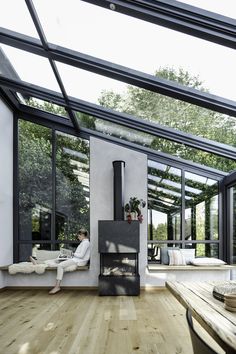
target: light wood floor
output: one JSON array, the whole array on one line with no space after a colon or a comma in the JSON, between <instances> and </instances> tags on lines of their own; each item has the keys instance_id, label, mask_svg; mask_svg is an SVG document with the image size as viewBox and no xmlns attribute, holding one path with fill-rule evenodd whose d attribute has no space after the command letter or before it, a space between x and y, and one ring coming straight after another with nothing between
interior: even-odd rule
<instances>
[{"instance_id":1,"label":"light wood floor","mask_svg":"<svg viewBox=\"0 0 236 354\"><path fill-rule=\"evenodd\" d=\"M48 295L48 290L10 290L0 292L0 352L6 354L132 354L193 354L185 316L185 310L170 293L167 289L147 291L142 291L140 296L136 297L125 296L111 297L98 297L96 291L88 290L64 290L53 296Z\"/></svg>"}]
</instances>

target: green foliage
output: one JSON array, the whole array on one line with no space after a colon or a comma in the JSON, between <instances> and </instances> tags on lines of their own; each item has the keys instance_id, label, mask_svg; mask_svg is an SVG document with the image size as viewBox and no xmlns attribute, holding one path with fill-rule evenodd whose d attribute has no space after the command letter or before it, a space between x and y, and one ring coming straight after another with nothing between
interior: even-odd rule
<instances>
[{"instance_id":1,"label":"green foliage","mask_svg":"<svg viewBox=\"0 0 236 354\"><path fill-rule=\"evenodd\" d=\"M51 218L53 207L53 191L52 168L52 133L51 129L22 120L19 120L19 199L20 231L21 239L32 239L32 232L37 232L40 234L42 226L42 214ZM89 153L89 147L87 141L60 133L56 135L56 174L56 232L59 239L66 239L70 240L74 239L74 234L82 227L89 229L89 205L87 201L83 186L74 171L77 169L76 163L80 162L82 166L80 170L84 172L88 173L88 165L87 161Z\"/></svg>"},{"instance_id":2,"label":"green foliage","mask_svg":"<svg viewBox=\"0 0 236 354\"><path fill-rule=\"evenodd\" d=\"M130 197L130 198L129 202L125 204L125 212L129 213L133 212L137 212L138 216L142 215L141 214L141 209L145 207L146 206L146 202L141 199L136 198L138 197Z\"/></svg>"},{"instance_id":3,"label":"green foliage","mask_svg":"<svg viewBox=\"0 0 236 354\"><path fill-rule=\"evenodd\" d=\"M113 109L136 116L136 117L176 129L215 141L231 145L236 146L235 134L236 128L235 119L231 117L185 102L134 86L127 86L127 92L122 95L114 93L113 91L103 91L99 99L100 104ZM157 137L153 137L151 148L171 154L189 160L196 162L228 172L235 169L236 165L235 161L217 156L212 154ZM174 81L183 85L203 91L207 91L202 85L202 83L197 76L192 76L187 72L182 69L176 70L172 68L161 68L154 73L157 77Z\"/></svg>"}]
</instances>

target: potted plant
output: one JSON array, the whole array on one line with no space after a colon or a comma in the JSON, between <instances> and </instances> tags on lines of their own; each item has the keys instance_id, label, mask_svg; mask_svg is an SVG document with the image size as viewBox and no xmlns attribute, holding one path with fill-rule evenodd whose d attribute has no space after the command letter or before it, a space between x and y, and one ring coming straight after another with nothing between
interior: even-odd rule
<instances>
[{"instance_id":1,"label":"potted plant","mask_svg":"<svg viewBox=\"0 0 236 354\"><path fill-rule=\"evenodd\" d=\"M130 198L129 202L125 204L125 211L127 215L127 218L128 222L131 222L131 220L136 220L138 219L141 224L143 220L143 216L141 210L146 206L146 202L142 199L138 199L137 197L130 197Z\"/></svg>"}]
</instances>

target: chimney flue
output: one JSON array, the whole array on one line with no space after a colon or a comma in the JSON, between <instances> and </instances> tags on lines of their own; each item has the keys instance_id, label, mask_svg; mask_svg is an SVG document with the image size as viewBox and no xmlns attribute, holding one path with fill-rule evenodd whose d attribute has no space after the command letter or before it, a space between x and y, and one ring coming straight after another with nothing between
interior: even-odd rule
<instances>
[{"instance_id":1,"label":"chimney flue","mask_svg":"<svg viewBox=\"0 0 236 354\"><path fill-rule=\"evenodd\" d=\"M114 191L114 220L124 220L124 174L125 162L120 160L116 161L113 161L114 181L113 187Z\"/></svg>"}]
</instances>

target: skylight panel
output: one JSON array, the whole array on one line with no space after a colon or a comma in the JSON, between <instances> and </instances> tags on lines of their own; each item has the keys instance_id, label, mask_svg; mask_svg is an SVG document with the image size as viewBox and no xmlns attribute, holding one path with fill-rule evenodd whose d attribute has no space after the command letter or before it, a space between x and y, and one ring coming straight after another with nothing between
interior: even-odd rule
<instances>
[{"instance_id":1,"label":"skylight panel","mask_svg":"<svg viewBox=\"0 0 236 354\"><path fill-rule=\"evenodd\" d=\"M220 96L236 101L236 92L233 85L236 80L236 71L231 69L235 66L236 58L235 50L213 43L132 17L78 0L71 0L68 5L65 1L59 0L35 0L34 3L47 38L49 42L122 65L153 75L162 68L168 67L177 70L181 69L188 72L190 76L199 77L203 89ZM169 75L170 80L174 79Z\"/></svg>"},{"instance_id":2,"label":"skylight panel","mask_svg":"<svg viewBox=\"0 0 236 354\"><path fill-rule=\"evenodd\" d=\"M219 0L180 0L182 1L177 1L179 2L198 7L208 11L214 12L219 14L225 16L236 19L236 5L235 0L223 0L225 1Z\"/></svg>"},{"instance_id":3,"label":"skylight panel","mask_svg":"<svg viewBox=\"0 0 236 354\"><path fill-rule=\"evenodd\" d=\"M25 2L26 1L20 0L1 0L0 21L0 26L32 37L38 38L38 35Z\"/></svg>"},{"instance_id":4,"label":"skylight panel","mask_svg":"<svg viewBox=\"0 0 236 354\"><path fill-rule=\"evenodd\" d=\"M127 84L117 80L111 79L107 77L100 75L68 65L57 62L57 66L68 95L93 103L98 103L98 100L104 90L112 90L116 93L124 93L126 89Z\"/></svg>"},{"instance_id":5,"label":"skylight panel","mask_svg":"<svg viewBox=\"0 0 236 354\"><path fill-rule=\"evenodd\" d=\"M1 44L0 47L3 51L6 56L6 60L8 60L9 64L17 75L20 80L49 89L60 92L60 90L51 68L49 62L46 58L17 49L16 48ZM11 73L7 72L2 72L1 68L3 63L0 61L0 71L2 75L8 78L12 78Z\"/></svg>"}]
</instances>

